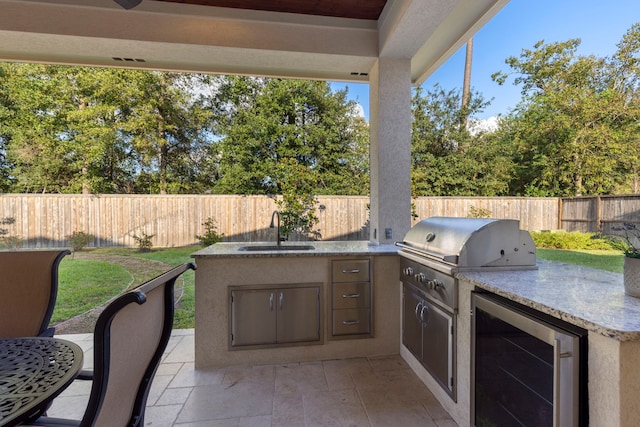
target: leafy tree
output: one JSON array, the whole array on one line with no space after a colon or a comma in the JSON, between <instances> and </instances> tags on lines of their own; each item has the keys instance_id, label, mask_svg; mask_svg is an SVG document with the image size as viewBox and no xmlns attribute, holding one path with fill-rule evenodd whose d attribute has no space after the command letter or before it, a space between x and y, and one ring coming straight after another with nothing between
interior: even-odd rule
<instances>
[{"instance_id":1,"label":"leafy tree","mask_svg":"<svg viewBox=\"0 0 640 427\"><path fill-rule=\"evenodd\" d=\"M326 82L312 81L236 77L219 77L216 85L218 89L212 104L217 119L215 131L221 138L216 147L220 163L219 178L214 187L214 192L234 194L282 194L287 176L274 174L283 161L288 164L292 162L313 172L317 179L314 185L314 194L366 194L368 189L367 128L366 123L356 115L356 104L346 99L347 91L332 92Z\"/></svg>"},{"instance_id":2,"label":"leafy tree","mask_svg":"<svg viewBox=\"0 0 640 427\"><path fill-rule=\"evenodd\" d=\"M3 64L3 72L4 78L2 83L6 110L3 119L3 137L6 142L6 155L12 166L12 174L15 180L15 186L21 191L60 191L62 186L68 184L70 180L69 164L63 142L67 138L64 123L65 118L60 106L66 104L65 91L68 87L68 81L60 77L61 68L18 64Z\"/></svg>"},{"instance_id":3,"label":"leafy tree","mask_svg":"<svg viewBox=\"0 0 640 427\"><path fill-rule=\"evenodd\" d=\"M198 75L173 73L145 72L138 81L138 101L130 112L124 130L138 156L137 161L145 186L160 194L191 192L204 189L208 180L205 168L200 168L206 155L206 150L211 138L210 125L212 119L211 113L204 104L193 99L193 95L199 84L207 79Z\"/></svg>"},{"instance_id":4,"label":"leafy tree","mask_svg":"<svg viewBox=\"0 0 640 427\"><path fill-rule=\"evenodd\" d=\"M412 191L414 196L473 195L492 196L507 193L511 165L508 148L501 139L487 132L477 131L472 132L465 126L466 118L482 111L488 104L479 93L470 93L467 105L461 108L460 92L456 90L446 91L436 84L432 90L428 90L424 96L421 88L417 88L412 100L413 127L412 132Z\"/></svg>"},{"instance_id":5,"label":"leafy tree","mask_svg":"<svg viewBox=\"0 0 640 427\"><path fill-rule=\"evenodd\" d=\"M282 196L274 201L280 212L281 222L281 235L305 239L309 237L320 238L320 233L312 228L320 221L315 212L317 201L314 192L317 180L317 172L313 171L310 167L299 164L294 158L281 160L277 166L276 175L282 184Z\"/></svg>"},{"instance_id":6,"label":"leafy tree","mask_svg":"<svg viewBox=\"0 0 640 427\"><path fill-rule=\"evenodd\" d=\"M193 192L207 186L210 176L205 147L210 141L210 112L194 94L196 86L204 78L200 76L130 70L0 63L0 119L2 123L0 139L0 169L3 185L20 192L105 193Z\"/></svg>"},{"instance_id":7,"label":"leafy tree","mask_svg":"<svg viewBox=\"0 0 640 427\"><path fill-rule=\"evenodd\" d=\"M511 187L511 193L540 196L572 196L586 194L608 194L628 191L637 176L640 154L640 105L638 95L638 64L640 49L640 33L638 25L634 25L625 35L613 58L601 58L577 55L578 39L557 43L538 42L533 49L524 49L519 57L510 57L506 61L516 75L513 83L522 86L523 100L504 123L509 125L502 130L517 146L515 161L519 166L518 174ZM498 83L504 83L509 75L497 72L493 77Z\"/></svg>"}]
</instances>

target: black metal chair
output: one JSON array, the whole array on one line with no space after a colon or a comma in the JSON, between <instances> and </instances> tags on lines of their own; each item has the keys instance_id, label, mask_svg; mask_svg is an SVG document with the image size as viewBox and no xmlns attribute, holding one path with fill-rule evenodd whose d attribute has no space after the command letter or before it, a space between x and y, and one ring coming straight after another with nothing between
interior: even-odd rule
<instances>
[{"instance_id":1,"label":"black metal chair","mask_svg":"<svg viewBox=\"0 0 640 427\"><path fill-rule=\"evenodd\" d=\"M68 250L44 251L34 250L0 252L0 338L10 338L32 336L53 336L55 328L50 328L49 324L56 301L58 289L58 268L63 257L72 253Z\"/></svg>"},{"instance_id":2,"label":"black metal chair","mask_svg":"<svg viewBox=\"0 0 640 427\"><path fill-rule=\"evenodd\" d=\"M42 417L29 424L35 426L103 426L108 427L143 426L146 403L152 381L171 334L174 310L174 285L177 278L187 270L196 268L194 264L188 263L172 269L117 298L105 308L97 320L94 333L94 360L93 381L88 404L81 421Z\"/></svg>"}]
</instances>

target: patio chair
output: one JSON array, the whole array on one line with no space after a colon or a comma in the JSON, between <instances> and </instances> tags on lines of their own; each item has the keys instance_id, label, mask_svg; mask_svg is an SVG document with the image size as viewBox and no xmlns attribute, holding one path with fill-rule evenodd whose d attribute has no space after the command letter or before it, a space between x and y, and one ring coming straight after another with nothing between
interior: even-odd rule
<instances>
[{"instance_id":1,"label":"patio chair","mask_svg":"<svg viewBox=\"0 0 640 427\"><path fill-rule=\"evenodd\" d=\"M0 338L10 338L30 336L53 336L54 330L49 324L54 308L57 296L58 286L58 267L63 257L70 254L70 250L43 251L31 250L20 251L0 252Z\"/></svg>"},{"instance_id":2,"label":"patio chair","mask_svg":"<svg viewBox=\"0 0 640 427\"><path fill-rule=\"evenodd\" d=\"M117 298L106 307L97 320L94 332L94 366L91 390L87 407L81 421L42 417L28 424L34 426L103 426L108 427L143 426L146 403L152 381L171 334L174 311L174 285L177 278L187 270L197 268L191 262L174 268L128 292Z\"/></svg>"}]
</instances>

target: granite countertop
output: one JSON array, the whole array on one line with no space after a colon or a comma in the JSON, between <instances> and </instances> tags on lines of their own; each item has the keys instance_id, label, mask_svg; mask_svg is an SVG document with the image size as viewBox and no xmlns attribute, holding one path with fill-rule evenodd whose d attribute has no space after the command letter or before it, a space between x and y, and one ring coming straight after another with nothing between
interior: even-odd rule
<instances>
[{"instance_id":1,"label":"granite countertop","mask_svg":"<svg viewBox=\"0 0 640 427\"><path fill-rule=\"evenodd\" d=\"M537 259L537 270L457 272L456 277L467 281L479 288L492 292L593 332L622 341L636 340L640 338L640 299L625 295L622 274ZM252 243L226 242L218 243L193 253L191 257L198 258L217 257L221 258L230 257L237 258L341 256L397 255L398 249L394 244L373 244L367 241L316 241L312 242L283 242L282 246L313 246L314 250L270 250L248 251L239 248L250 246L272 246L275 242L256 242Z\"/></svg>"},{"instance_id":2,"label":"granite countertop","mask_svg":"<svg viewBox=\"0 0 640 427\"><path fill-rule=\"evenodd\" d=\"M586 329L622 341L635 340L640 339L640 299L625 295L622 274L537 259L538 270L486 272L459 272L456 277L470 282L474 285Z\"/></svg>"},{"instance_id":3,"label":"granite countertop","mask_svg":"<svg viewBox=\"0 0 640 427\"><path fill-rule=\"evenodd\" d=\"M398 250L396 246L392 244L373 244L367 241L321 241L299 242L282 242L282 246L286 247L301 246L313 246L313 250L262 250L254 251L240 250L244 247L254 246L275 246L275 242L271 241L267 242L255 242L251 243L243 242L223 242L215 244L193 253L191 257L241 257L245 258L268 257L302 257L325 256L358 256L381 255L396 255Z\"/></svg>"}]
</instances>

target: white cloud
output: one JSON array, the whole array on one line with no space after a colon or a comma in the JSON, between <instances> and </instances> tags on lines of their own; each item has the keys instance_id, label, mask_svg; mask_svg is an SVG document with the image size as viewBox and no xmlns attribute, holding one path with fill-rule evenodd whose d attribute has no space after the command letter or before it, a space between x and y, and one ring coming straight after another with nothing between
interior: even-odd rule
<instances>
[{"instance_id":1,"label":"white cloud","mask_svg":"<svg viewBox=\"0 0 640 427\"><path fill-rule=\"evenodd\" d=\"M363 106L359 103L356 103L355 113L355 117L356 116L362 117L366 119L365 115L365 111Z\"/></svg>"},{"instance_id":2,"label":"white cloud","mask_svg":"<svg viewBox=\"0 0 640 427\"><path fill-rule=\"evenodd\" d=\"M500 118L496 116L492 116L487 119L475 119L470 121L468 125L469 132L473 135L483 132L486 133L491 133L496 131L499 126L499 122Z\"/></svg>"}]
</instances>

